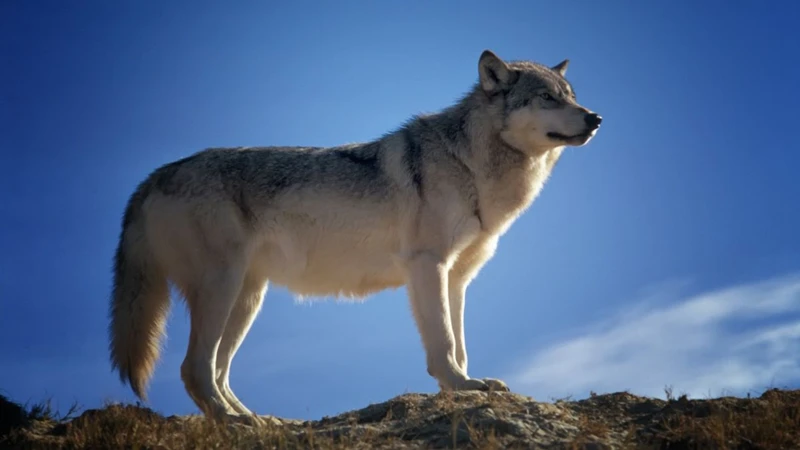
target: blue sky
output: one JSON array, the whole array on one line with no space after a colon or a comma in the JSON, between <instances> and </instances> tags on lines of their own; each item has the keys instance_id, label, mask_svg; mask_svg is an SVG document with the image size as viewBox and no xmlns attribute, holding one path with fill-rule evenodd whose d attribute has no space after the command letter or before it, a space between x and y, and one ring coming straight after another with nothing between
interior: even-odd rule
<instances>
[{"instance_id":1,"label":"blue sky","mask_svg":"<svg viewBox=\"0 0 800 450\"><path fill-rule=\"evenodd\" d=\"M539 199L500 241L499 250L468 290L466 324L471 376L506 378L513 390L541 399L629 389L636 394L661 395L665 384L696 396L800 385L800 225L796 104L800 103L797 18L800 5L779 1L765 8L754 2L497 2L490 7L478 2L257 2L65 2L31 0L0 5L2 56L0 115L0 391L22 402L52 396L62 407L76 400L88 408L107 400L133 401L133 395L109 369L106 331L111 262L125 202L137 183L157 166L210 146L267 145L330 145L375 139L416 113L439 110L459 98L475 81L478 55L487 47L506 59L531 59L552 65L570 57L569 77L581 102L604 116L603 128L587 147L567 150ZM312 419L382 401L406 391L435 392L403 289L382 293L359 305L324 302L297 305L286 290L272 286L258 320L233 363L232 384L239 397L256 412ZM184 304L175 302L170 320L166 348L149 391L152 407L166 414L197 412L178 378L189 333Z\"/></svg>"}]
</instances>

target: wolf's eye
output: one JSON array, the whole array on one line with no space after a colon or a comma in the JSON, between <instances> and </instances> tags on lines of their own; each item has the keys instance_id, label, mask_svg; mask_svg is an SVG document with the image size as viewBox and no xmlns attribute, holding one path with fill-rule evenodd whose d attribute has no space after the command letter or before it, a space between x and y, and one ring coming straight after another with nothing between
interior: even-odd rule
<instances>
[{"instance_id":1,"label":"wolf's eye","mask_svg":"<svg viewBox=\"0 0 800 450\"><path fill-rule=\"evenodd\" d=\"M555 100L552 96L552 95L546 92L539 94L540 98L541 98L546 101L551 101Z\"/></svg>"}]
</instances>

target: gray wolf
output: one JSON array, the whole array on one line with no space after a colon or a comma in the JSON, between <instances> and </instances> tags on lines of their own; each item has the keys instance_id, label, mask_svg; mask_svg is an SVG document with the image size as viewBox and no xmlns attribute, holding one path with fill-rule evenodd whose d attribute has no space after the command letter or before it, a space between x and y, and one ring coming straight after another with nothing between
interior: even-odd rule
<instances>
[{"instance_id":1,"label":"gray wolf","mask_svg":"<svg viewBox=\"0 0 800 450\"><path fill-rule=\"evenodd\" d=\"M495 252L499 238L537 197L566 146L583 146L594 137L602 117L577 103L574 89L565 77L569 59L551 67L528 61L505 61L487 49L478 60L478 81L457 103L437 113L416 116L374 141L327 148L298 147L210 148L155 169L137 188L127 203L114 262L109 328L111 365L139 397L146 401L146 388L155 366L170 304L168 285L178 288L188 306L191 328L187 352L180 373L188 394L208 418L256 423L263 420L249 411L232 391L229 381L231 362L260 308L269 282L284 286L301 297L335 296L359 299L381 290L405 286L426 357L427 370L443 390L508 390L504 381L469 377L464 322L466 288Z\"/></svg>"}]
</instances>

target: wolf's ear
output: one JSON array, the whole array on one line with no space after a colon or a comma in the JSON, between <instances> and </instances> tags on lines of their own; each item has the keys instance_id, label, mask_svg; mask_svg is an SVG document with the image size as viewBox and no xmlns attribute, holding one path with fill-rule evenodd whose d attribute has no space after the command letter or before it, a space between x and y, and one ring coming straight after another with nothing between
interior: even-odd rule
<instances>
[{"instance_id":1,"label":"wolf's ear","mask_svg":"<svg viewBox=\"0 0 800 450\"><path fill-rule=\"evenodd\" d=\"M555 66L552 67L552 70L558 73L563 77L565 76L569 63L569 59L565 59L560 63Z\"/></svg>"},{"instance_id":2,"label":"wolf's ear","mask_svg":"<svg viewBox=\"0 0 800 450\"><path fill-rule=\"evenodd\" d=\"M516 75L510 67L501 59L490 50L485 50L481 55L479 61L479 75L481 87L487 94L492 95L507 89L516 81Z\"/></svg>"}]
</instances>

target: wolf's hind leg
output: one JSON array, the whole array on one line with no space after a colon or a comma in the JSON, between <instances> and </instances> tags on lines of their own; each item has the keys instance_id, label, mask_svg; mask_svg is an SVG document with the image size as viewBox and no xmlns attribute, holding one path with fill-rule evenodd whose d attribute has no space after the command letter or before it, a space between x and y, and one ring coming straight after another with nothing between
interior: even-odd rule
<instances>
[{"instance_id":1,"label":"wolf's hind leg","mask_svg":"<svg viewBox=\"0 0 800 450\"><path fill-rule=\"evenodd\" d=\"M250 329L261 307L268 283L266 279L261 279L249 274L245 279L242 289L228 318L217 353L216 362L216 379L217 387L233 409L240 414L253 414L235 395L230 386L230 369L233 358Z\"/></svg>"},{"instance_id":2,"label":"wolf's hind leg","mask_svg":"<svg viewBox=\"0 0 800 450\"><path fill-rule=\"evenodd\" d=\"M206 416L217 419L222 419L240 415L232 407L221 393L215 380L217 351L229 316L234 306L242 286L244 269L243 261L228 262L226 266L222 261L204 269L201 283L184 289L191 318L191 330L187 353L181 367L181 376L188 393Z\"/></svg>"}]
</instances>

